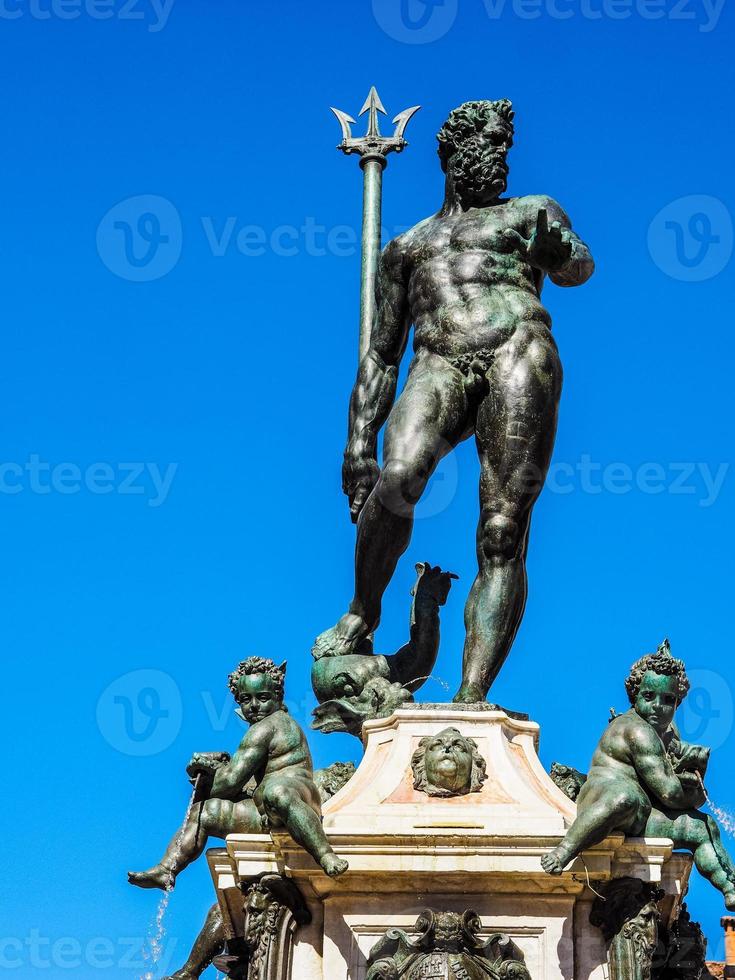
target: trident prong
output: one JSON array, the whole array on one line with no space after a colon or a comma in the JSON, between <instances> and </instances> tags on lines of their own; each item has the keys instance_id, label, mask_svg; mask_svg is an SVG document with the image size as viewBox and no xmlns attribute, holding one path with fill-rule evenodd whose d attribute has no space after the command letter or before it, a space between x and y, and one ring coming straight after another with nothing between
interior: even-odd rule
<instances>
[{"instance_id":1,"label":"trident prong","mask_svg":"<svg viewBox=\"0 0 735 980\"><path fill-rule=\"evenodd\" d=\"M341 126L343 139L337 148L348 154L358 153L362 156L373 155L385 158L389 152L400 152L408 145L404 138L405 129L412 116L419 110L421 106L415 106L400 113L392 120L397 126L392 136L384 136L379 132L378 113L387 114L374 85L372 86L359 115L369 113L367 132L363 137L353 137L351 126L356 123L352 117L338 109L331 107Z\"/></svg>"},{"instance_id":2,"label":"trident prong","mask_svg":"<svg viewBox=\"0 0 735 980\"><path fill-rule=\"evenodd\" d=\"M335 108L331 108L341 126L343 139L337 148L347 154L359 153L364 176L363 187L362 259L359 355L361 361L368 351L372 325L376 312L376 280L381 241L382 173L387 164L387 155L391 152L402 152L407 145L404 135L407 124L421 106L414 106L399 113L393 120L396 127L392 136L384 136L380 133L378 113L387 114L375 87L373 85L359 114L369 113L367 132L363 137L353 137L351 127L356 122L351 116Z\"/></svg>"},{"instance_id":3,"label":"trident prong","mask_svg":"<svg viewBox=\"0 0 735 980\"><path fill-rule=\"evenodd\" d=\"M338 120L342 129L343 141L348 141L351 137L351 128L350 124L354 124L355 120L347 114L333 107L330 107L332 112L334 113Z\"/></svg>"}]
</instances>

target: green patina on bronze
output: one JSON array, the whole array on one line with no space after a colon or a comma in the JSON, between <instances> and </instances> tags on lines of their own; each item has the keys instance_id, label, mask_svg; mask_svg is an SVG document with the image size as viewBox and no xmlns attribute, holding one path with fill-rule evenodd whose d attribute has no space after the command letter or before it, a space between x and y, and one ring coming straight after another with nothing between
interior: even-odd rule
<instances>
[{"instance_id":1,"label":"green patina on bronze","mask_svg":"<svg viewBox=\"0 0 735 980\"><path fill-rule=\"evenodd\" d=\"M352 654L336 657L325 655L319 645L313 649L312 686L320 705L314 712L313 728L325 733L346 731L360 738L364 721L389 716L397 707L413 701L413 693L423 685L434 669L439 649L439 609L446 602L454 575L424 562L416 565L417 577L412 593L409 641L395 655L373 655L372 638L364 638Z\"/></svg>"},{"instance_id":2,"label":"green patina on bronze","mask_svg":"<svg viewBox=\"0 0 735 980\"><path fill-rule=\"evenodd\" d=\"M708 748L683 742L674 723L675 711L690 690L684 663L672 657L668 640L658 650L635 663L625 685L632 708L611 720L594 753L590 771L578 794L576 818L561 844L542 859L543 868L550 874L560 874L566 865L586 849L600 843L612 833L672 839L676 848L692 851L698 871L723 893L728 910L735 910L735 865L725 849L716 820L698 809L707 800L703 782L710 753Z\"/></svg>"},{"instance_id":3,"label":"green patina on bronze","mask_svg":"<svg viewBox=\"0 0 735 980\"><path fill-rule=\"evenodd\" d=\"M296 842L304 848L330 876L337 876L347 869L348 863L335 855L322 829L321 814L321 795L315 779L311 755L305 734L283 704L286 665L277 666L273 661L254 656L242 662L229 678L230 687L239 707L237 713L250 727L231 760L225 753L196 753L187 767L188 774L197 784L198 799L191 808L184 825L171 841L162 860L148 871L128 874L130 882L144 888L172 889L177 875L203 853L210 836L224 838L231 833L262 833L271 828L285 828Z\"/></svg>"},{"instance_id":4,"label":"green patina on bronze","mask_svg":"<svg viewBox=\"0 0 735 980\"><path fill-rule=\"evenodd\" d=\"M414 939L401 929L390 929L371 950L366 980L448 980L531 980L520 949L506 935L495 933L486 938L481 937L482 923L476 912L468 910L461 914L428 909L420 915L414 928Z\"/></svg>"},{"instance_id":5,"label":"green patina on bronze","mask_svg":"<svg viewBox=\"0 0 735 980\"><path fill-rule=\"evenodd\" d=\"M549 316L540 299L545 279L566 288L584 283L595 269L592 257L558 203L546 195L506 197L507 157L514 136L513 111L508 100L468 102L453 111L439 133L439 157L446 176L444 201L439 211L390 242L381 254L377 272L375 313L350 404L348 440L344 456L343 485L357 529L354 595L346 615L316 640L317 657L344 659L364 653L364 645L380 623L382 598L411 536L415 508L440 460L461 442L474 435L480 461L480 517L476 540L479 571L467 601L462 683L454 701L472 703L483 701L507 656L521 620L527 596L525 562L532 509L544 483L555 439L562 372ZM396 401L398 371L412 326L414 355L403 392ZM377 460L378 435L385 423L382 467Z\"/></svg>"}]
</instances>

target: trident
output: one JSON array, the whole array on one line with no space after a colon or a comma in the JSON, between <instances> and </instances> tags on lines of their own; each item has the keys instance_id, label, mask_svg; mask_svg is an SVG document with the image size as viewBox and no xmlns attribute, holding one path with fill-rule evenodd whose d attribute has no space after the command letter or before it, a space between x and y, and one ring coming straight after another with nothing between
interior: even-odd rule
<instances>
[{"instance_id":1,"label":"trident","mask_svg":"<svg viewBox=\"0 0 735 980\"><path fill-rule=\"evenodd\" d=\"M397 125L393 136L381 136L378 123L378 113L387 114L373 85L359 115L369 112L367 133L362 137L352 137L351 125L356 121L350 116L334 107L330 108L340 123L343 139L337 148L347 154L359 153L363 176L363 203L359 357L360 362L369 349L371 328L375 312L375 291L378 261L381 245L382 174L387 164L387 156L391 151L400 152L408 145L402 136L409 121L421 106L414 106L398 114L393 121Z\"/></svg>"}]
</instances>

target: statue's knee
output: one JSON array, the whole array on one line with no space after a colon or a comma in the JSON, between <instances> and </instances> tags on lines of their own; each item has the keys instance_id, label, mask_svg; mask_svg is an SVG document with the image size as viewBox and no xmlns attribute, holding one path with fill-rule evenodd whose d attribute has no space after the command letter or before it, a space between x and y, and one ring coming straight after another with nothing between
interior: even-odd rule
<instances>
[{"instance_id":1,"label":"statue's knee","mask_svg":"<svg viewBox=\"0 0 735 980\"><path fill-rule=\"evenodd\" d=\"M426 485L427 475L421 471L421 467L412 462L401 460L388 460L383 467L378 487L378 492L382 503L390 509L397 510L407 507L414 507Z\"/></svg>"},{"instance_id":2,"label":"statue's knee","mask_svg":"<svg viewBox=\"0 0 735 980\"><path fill-rule=\"evenodd\" d=\"M481 538L480 543L481 557L488 561L496 563L511 560L517 557L520 551L521 539L521 530L518 522L512 518L497 512L490 512L483 515L481 527Z\"/></svg>"},{"instance_id":3,"label":"statue's knee","mask_svg":"<svg viewBox=\"0 0 735 980\"><path fill-rule=\"evenodd\" d=\"M204 829L210 832L221 823L222 817L222 801L218 799L208 799L202 806L197 821Z\"/></svg>"},{"instance_id":4,"label":"statue's knee","mask_svg":"<svg viewBox=\"0 0 735 980\"><path fill-rule=\"evenodd\" d=\"M266 809L275 813L280 817L284 816L290 808L292 800L292 791L287 787L276 783L268 787L265 792L263 799Z\"/></svg>"},{"instance_id":5,"label":"statue's knee","mask_svg":"<svg viewBox=\"0 0 735 980\"><path fill-rule=\"evenodd\" d=\"M611 795L607 804L611 814L619 818L626 818L635 814L638 809L639 800L633 793L622 790Z\"/></svg>"}]
</instances>

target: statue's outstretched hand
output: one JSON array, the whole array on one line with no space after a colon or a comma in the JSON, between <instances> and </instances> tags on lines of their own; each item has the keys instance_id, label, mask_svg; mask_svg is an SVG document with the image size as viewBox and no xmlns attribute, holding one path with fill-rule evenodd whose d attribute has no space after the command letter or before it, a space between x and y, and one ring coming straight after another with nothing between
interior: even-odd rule
<instances>
[{"instance_id":1,"label":"statue's outstretched hand","mask_svg":"<svg viewBox=\"0 0 735 980\"><path fill-rule=\"evenodd\" d=\"M697 773L686 772L677 774L681 784L688 797L688 801L689 806L695 809L701 807L706 803L707 797L706 792L701 778Z\"/></svg>"},{"instance_id":2,"label":"statue's outstretched hand","mask_svg":"<svg viewBox=\"0 0 735 980\"><path fill-rule=\"evenodd\" d=\"M342 471L342 485L343 491L349 498L350 511L352 522L356 523L367 499L380 476L380 469L374 457L357 456L347 451L345 454Z\"/></svg>"},{"instance_id":3,"label":"statue's outstretched hand","mask_svg":"<svg viewBox=\"0 0 735 980\"><path fill-rule=\"evenodd\" d=\"M508 251L514 250L525 257L530 264L548 273L556 272L570 259L572 252L572 234L569 229L562 226L560 222L555 221L549 226L547 210L541 209L538 214L537 225L530 238L526 240L520 233L513 229L506 229L502 234L503 242Z\"/></svg>"}]
</instances>

